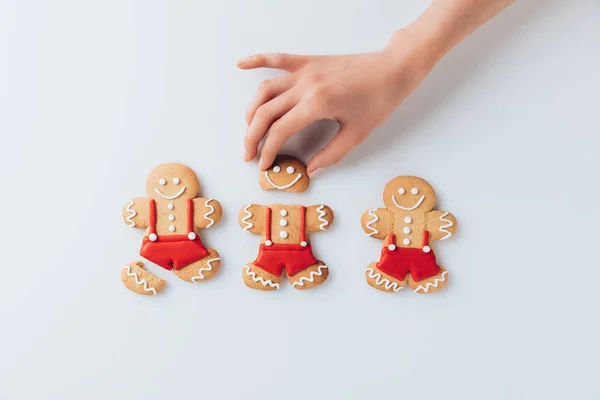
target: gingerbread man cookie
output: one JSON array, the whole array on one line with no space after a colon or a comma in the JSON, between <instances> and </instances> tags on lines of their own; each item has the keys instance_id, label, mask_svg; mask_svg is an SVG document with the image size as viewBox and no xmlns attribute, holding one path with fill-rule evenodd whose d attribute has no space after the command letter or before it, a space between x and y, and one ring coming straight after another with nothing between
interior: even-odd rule
<instances>
[{"instance_id":1,"label":"gingerbread man cookie","mask_svg":"<svg viewBox=\"0 0 600 400\"><path fill-rule=\"evenodd\" d=\"M398 292L408 284L415 292L424 294L435 292L445 287L448 281L448 272L437 264L431 241L448 239L455 234L457 227L456 218L448 212L433 210L436 203L436 196L434 190L429 183L420 178L412 176L399 176L390 181L386 186L383 193L383 200L386 208L373 208L364 213L361 220L362 227L369 236L385 240L380 261L369 265L366 270L367 283L374 288L388 292Z\"/></svg>"},{"instance_id":2,"label":"gingerbread man cookie","mask_svg":"<svg viewBox=\"0 0 600 400\"><path fill-rule=\"evenodd\" d=\"M242 273L245 284L250 288L262 290L274 290L279 288L281 283L283 270L285 270L289 280L294 288L302 290L314 287L324 282L328 276L328 267L313 256L308 233L328 230L333 222L333 211L326 205L315 205L308 207L297 205L288 205L274 204L266 206L253 204L247 204L240 212L238 220L241 227L247 232L262 235L262 242L259 248L259 254L255 261L244 266Z\"/></svg>"},{"instance_id":3,"label":"gingerbread man cookie","mask_svg":"<svg viewBox=\"0 0 600 400\"><path fill-rule=\"evenodd\" d=\"M217 250L205 248L198 234L198 228L209 228L218 223L222 215L222 209L219 202L211 198L196 198L200 191L200 184L195 173L187 166L175 163L160 165L150 172L146 181L146 192L149 198L131 198L123 208L123 219L130 228L145 228L146 232L140 251L141 256L168 270L174 270L176 275L185 281L194 282L204 281L213 277L220 267L220 258ZM147 278L152 277L145 269L134 267L139 264L132 263L124 275L132 278L131 273L137 274L135 279L123 279L125 286L140 294L140 286L145 293L155 294L161 291L152 283L157 281ZM154 293L150 289L156 289Z\"/></svg>"},{"instance_id":4,"label":"gingerbread man cookie","mask_svg":"<svg viewBox=\"0 0 600 400\"><path fill-rule=\"evenodd\" d=\"M304 192L308 187L310 183L310 179L307 173L306 166L299 160L291 156L285 155L277 156L273 164L268 170L260 172L259 179L260 186L264 190L274 190L298 193Z\"/></svg>"}]
</instances>

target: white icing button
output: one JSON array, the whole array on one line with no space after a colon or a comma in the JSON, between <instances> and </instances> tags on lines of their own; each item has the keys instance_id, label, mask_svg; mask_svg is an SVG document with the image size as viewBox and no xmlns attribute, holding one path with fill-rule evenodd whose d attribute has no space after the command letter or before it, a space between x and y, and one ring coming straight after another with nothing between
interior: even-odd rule
<instances>
[{"instance_id":1,"label":"white icing button","mask_svg":"<svg viewBox=\"0 0 600 400\"><path fill-rule=\"evenodd\" d=\"M170 225L169 228L168 228L170 232L174 232L176 228L175 227L174 225Z\"/></svg>"},{"instance_id":2,"label":"white icing button","mask_svg":"<svg viewBox=\"0 0 600 400\"><path fill-rule=\"evenodd\" d=\"M307 246L307 242L305 241L303 241L300 243L302 247L306 247Z\"/></svg>"},{"instance_id":3,"label":"white icing button","mask_svg":"<svg viewBox=\"0 0 600 400\"><path fill-rule=\"evenodd\" d=\"M274 167L273 170L275 173L279 173L281 170L281 169L278 165Z\"/></svg>"},{"instance_id":4,"label":"white icing button","mask_svg":"<svg viewBox=\"0 0 600 400\"><path fill-rule=\"evenodd\" d=\"M153 233L152 232L149 236L149 240L152 241L156 241L157 239L157 235Z\"/></svg>"},{"instance_id":5,"label":"white icing button","mask_svg":"<svg viewBox=\"0 0 600 400\"><path fill-rule=\"evenodd\" d=\"M286 210L281 210L280 213L281 216L287 216L287 214L288 214Z\"/></svg>"},{"instance_id":6,"label":"white icing button","mask_svg":"<svg viewBox=\"0 0 600 400\"><path fill-rule=\"evenodd\" d=\"M176 218L175 217L173 214L170 214L168 217L169 220L172 221Z\"/></svg>"},{"instance_id":7,"label":"white icing button","mask_svg":"<svg viewBox=\"0 0 600 400\"><path fill-rule=\"evenodd\" d=\"M410 245L411 242L410 239L406 238L403 240L403 244L406 245Z\"/></svg>"},{"instance_id":8,"label":"white icing button","mask_svg":"<svg viewBox=\"0 0 600 400\"><path fill-rule=\"evenodd\" d=\"M394 251L396 248L396 246L394 244L390 244L389 246L388 244L388 248L390 251Z\"/></svg>"},{"instance_id":9,"label":"white icing button","mask_svg":"<svg viewBox=\"0 0 600 400\"><path fill-rule=\"evenodd\" d=\"M288 166L286 170L288 174L293 174L295 170L292 166Z\"/></svg>"},{"instance_id":10,"label":"white icing button","mask_svg":"<svg viewBox=\"0 0 600 400\"><path fill-rule=\"evenodd\" d=\"M398 193L402 195L405 194L405 189L401 187L401 188L398 189Z\"/></svg>"},{"instance_id":11,"label":"white icing button","mask_svg":"<svg viewBox=\"0 0 600 400\"><path fill-rule=\"evenodd\" d=\"M409 227L405 227L404 226L403 231L405 234L409 234L411 233L411 229Z\"/></svg>"},{"instance_id":12,"label":"white icing button","mask_svg":"<svg viewBox=\"0 0 600 400\"><path fill-rule=\"evenodd\" d=\"M288 233L285 231L280 231L280 236L281 238L286 239L288 237Z\"/></svg>"},{"instance_id":13,"label":"white icing button","mask_svg":"<svg viewBox=\"0 0 600 400\"><path fill-rule=\"evenodd\" d=\"M418 189L416 188L412 188L411 191L412 194L418 194Z\"/></svg>"},{"instance_id":14,"label":"white icing button","mask_svg":"<svg viewBox=\"0 0 600 400\"><path fill-rule=\"evenodd\" d=\"M272 245L272 241L271 240L267 240L266 242L265 240L265 244L266 246L270 246Z\"/></svg>"},{"instance_id":15,"label":"white icing button","mask_svg":"<svg viewBox=\"0 0 600 400\"><path fill-rule=\"evenodd\" d=\"M196 234L193 232L189 232L188 235L189 240L194 240L196 238Z\"/></svg>"},{"instance_id":16,"label":"white icing button","mask_svg":"<svg viewBox=\"0 0 600 400\"><path fill-rule=\"evenodd\" d=\"M165 185L166 183L166 179L162 178L159 179L159 184L161 185Z\"/></svg>"},{"instance_id":17,"label":"white icing button","mask_svg":"<svg viewBox=\"0 0 600 400\"><path fill-rule=\"evenodd\" d=\"M424 246L422 250L426 253L427 253L431 251L431 248L428 246Z\"/></svg>"},{"instance_id":18,"label":"white icing button","mask_svg":"<svg viewBox=\"0 0 600 400\"><path fill-rule=\"evenodd\" d=\"M174 209L174 205L171 203L169 203L167 207L168 207L169 210L173 210Z\"/></svg>"},{"instance_id":19,"label":"white icing button","mask_svg":"<svg viewBox=\"0 0 600 400\"><path fill-rule=\"evenodd\" d=\"M284 227L288 225L288 224L287 220L283 219L280 220L280 225Z\"/></svg>"},{"instance_id":20,"label":"white icing button","mask_svg":"<svg viewBox=\"0 0 600 400\"><path fill-rule=\"evenodd\" d=\"M410 224L412 221L411 217L408 216L404 218L404 222L408 224Z\"/></svg>"},{"instance_id":21,"label":"white icing button","mask_svg":"<svg viewBox=\"0 0 600 400\"><path fill-rule=\"evenodd\" d=\"M173 178L173 180L172 180L175 185L176 183L176 185L180 183L180 179L178 178Z\"/></svg>"}]
</instances>

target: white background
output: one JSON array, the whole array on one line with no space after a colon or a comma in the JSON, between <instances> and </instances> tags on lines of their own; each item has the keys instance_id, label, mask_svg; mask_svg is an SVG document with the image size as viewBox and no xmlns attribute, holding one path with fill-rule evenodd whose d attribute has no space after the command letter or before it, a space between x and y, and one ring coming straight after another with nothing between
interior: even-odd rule
<instances>
[{"instance_id":1,"label":"white background","mask_svg":"<svg viewBox=\"0 0 600 400\"><path fill-rule=\"evenodd\" d=\"M600 399L600 305L598 248L600 235L600 1L520 1L453 50L395 114L339 165L324 172L303 195L260 191L257 165L242 163L243 113L258 83L273 71L238 72L234 60L251 53L279 51L329 54L375 50L386 44L389 35L418 16L429 2L378 0L232 0L207 2L176 0L0 0L0 224L0 400L40 399L434 399ZM120 281L121 266L136 259L143 232L126 228L120 210L128 197L144 195L145 176L156 165L170 160L188 164L199 174L204 194L223 202L224 221L201 236L222 254L223 266L215 280L193 285L150 263L149 271L169 281L162 295L150 298L128 292ZM359 226L363 210L382 205L381 193L387 180L402 174L420 175L435 185L441 206L457 215L460 233L437 247L438 258L449 271L451 282L444 291L427 297L405 291L391 296L366 286L364 268L378 258L381 242L366 237ZM243 285L240 267L255 258L260 237L245 234L237 224L237 211L247 202L329 203L337 215L332 230L313 236L316 255L330 266L331 278L318 289L300 292L285 284L280 292L254 292ZM335 130L335 124L318 123L289 143L288 151L308 160Z\"/></svg>"}]
</instances>

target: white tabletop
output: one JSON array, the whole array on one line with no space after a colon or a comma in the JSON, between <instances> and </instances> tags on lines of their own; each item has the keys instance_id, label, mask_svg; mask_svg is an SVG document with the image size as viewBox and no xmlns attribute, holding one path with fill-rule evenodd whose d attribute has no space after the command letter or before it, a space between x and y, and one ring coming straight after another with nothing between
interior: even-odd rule
<instances>
[{"instance_id":1,"label":"white tabletop","mask_svg":"<svg viewBox=\"0 0 600 400\"><path fill-rule=\"evenodd\" d=\"M453 50L398 111L340 164L322 173L305 194L264 192L259 189L257 164L242 163L243 112L258 83L274 71L238 72L234 60L253 52L343 53L374 50L384 45L392 32L417 17L429 1L306 0L293 3L275 0L194 2L177 0L0 1L0 149L2 281L0 288L0 400L43 399L410 399L599 398L599 308L600 166L600 4L596 1L520 1ZM222 269L213 281L193 285L148 262L148 270L169 282L159 297L142 297L125 289L120 280L121 266L137 258L143 232L126 228L120 211L128 197L144 195L145 176L155 165L171 161L186 163L198 173L204 194L223 202L223 223L201 234L204 241L223 255ZM450 285L437 295L421 296L408 291L392 295L374 290L365 283L364 268L379 257L381 242L368 238L359 227L362 211L382 205L381 194L386 181L401 174L421 175L435 186L441 207L458 216L459 234L436 247L439 259L450 273ZM299 292L284 284L279 292L257 292L244 287L240 268L256 256L260 237L245 234L237 224L237 211L247 203L329 203L337 217L331 230L312 237L316 255L330 266L330 281L315 290ZM290 142L285 150L308 160L335 130L335 124L318 123Z\"/></svg>"}]
</instances>

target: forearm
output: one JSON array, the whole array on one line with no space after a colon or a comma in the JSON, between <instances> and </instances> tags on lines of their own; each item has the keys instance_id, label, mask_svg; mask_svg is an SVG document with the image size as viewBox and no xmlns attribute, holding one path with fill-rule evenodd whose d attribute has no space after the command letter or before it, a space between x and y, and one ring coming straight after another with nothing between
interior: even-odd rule
<instances>
[{"instance_id":1,"label":"forearm","mask_svg":"<svg viewBox=\"0 0 600 400\"><path fill-rule=\"evenodd\" d=\"M434 0L432 3L418 19L405 28L395 33L392 37L388 46L393 51L404 53L401 49L406 46L407 36L413 40L417 50L420 66L428 72L448 51L483 24L495 16L516 0Z\"/></svg>"}]
</instances>

